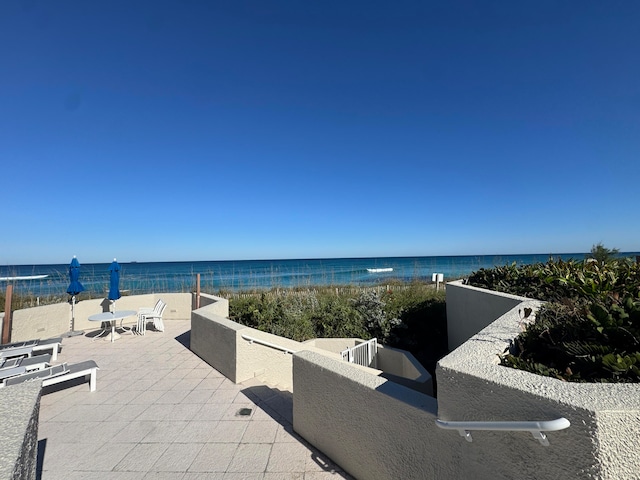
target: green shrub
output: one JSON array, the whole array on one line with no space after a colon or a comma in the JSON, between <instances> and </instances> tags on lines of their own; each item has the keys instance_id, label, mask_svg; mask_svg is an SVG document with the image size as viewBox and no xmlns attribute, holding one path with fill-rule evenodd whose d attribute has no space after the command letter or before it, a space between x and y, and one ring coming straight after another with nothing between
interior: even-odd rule
<instances>
[{"instance_id":1,"label":"green shrub","mask_svg":"<svg viewBox=\"0 0 640 480\"><path fill-rule=\"evenodd\" d=\"M640 382L640 265L624 259L609 259L605 262L589 260L564 262L551 260L546 264L518 267L514 265L476 272L468 279L468 284L546 301L537 313L535 321L529 323L500 361L504 365L568 381L585 382Z\"/></svg>"},{"instance_id":2,"label":"green shrub","mask_svg":"<svg viewBox=\"0 0 640 480\"><path fill-rule=\"evenodd\" d=\"M390 346L409 350L433 375L436 362L447 353L445 292L435 292L431 285L412 283L388 290L382 289L380 293L365 288L341 293L339 289L328 289L320 291L302 291L283 289L276 292L272 291L251 297L230 298L230 318L242 324L288 338L301 341L312 338L357 338L368 339L374 337Z\"/></svg>"}]
</instances>

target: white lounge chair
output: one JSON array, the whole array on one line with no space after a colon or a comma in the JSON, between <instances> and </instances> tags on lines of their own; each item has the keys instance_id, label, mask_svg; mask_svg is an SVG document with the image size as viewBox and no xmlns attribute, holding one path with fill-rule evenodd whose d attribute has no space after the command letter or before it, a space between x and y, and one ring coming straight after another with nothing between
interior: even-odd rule
<instances>
[{"instance_id":1,"label":"white lounge chair","mask_svg":"<svg viewBox=\"0 0 640 480\"><path fill-rule=\"evenodd\" d=\"M2 358L0 358L0 373L5 370L18 367L25 367L26 371L38 370L49 367L51 363L52 355L50 354L45 354L43 355L37 355L30 357Z\"/></svg>"},{"instance_id":2,"label":"white lounge chair","mask_svg":"<svg viewBox=\"0 0 640 480\"><path fill-rule=\"evenodd\" d=\"M62 337L57 337L43 340L38 339L8 344L0 345L0 358L9 358L19 356L26 356L30 357L33 353L37 354L40 352L51 350L52 360L57 361L57 355L60 350L62 341Z\"/></svg>"},{"instance_id":3,"label":"white lounge chair","mask_svg":"<svg viewBox=\"0 0 640 480\"><path fill-rule=\"evenodd\" d=\"M1 386L6 387L22 383L28 381L42 381L42 386L45 387L58 384L82 377L88 379L91 392L95 391L97 386L97 371L99 368L93 359L75 364L67 365L66 363L46 368L45 369L29 373L25 373L3 379Z\"/></svg>"}]
</instances>

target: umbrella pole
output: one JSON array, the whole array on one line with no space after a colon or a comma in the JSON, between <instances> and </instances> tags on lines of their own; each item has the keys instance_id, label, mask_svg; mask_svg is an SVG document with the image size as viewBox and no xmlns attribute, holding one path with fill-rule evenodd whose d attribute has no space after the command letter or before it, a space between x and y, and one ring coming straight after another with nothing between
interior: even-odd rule
<instances>
[{"instance_id":1,"label":"umbrella pole","mask_svg":"<svg viewBox=\"0 0 640 480\"><path fill-rule=\"evenodd\" d=\"M75 299L75 295L72 295L72 312L71 327L70 331L74 332L74 326L75 320L74 315Z\"/></svg>"}]
</instances>

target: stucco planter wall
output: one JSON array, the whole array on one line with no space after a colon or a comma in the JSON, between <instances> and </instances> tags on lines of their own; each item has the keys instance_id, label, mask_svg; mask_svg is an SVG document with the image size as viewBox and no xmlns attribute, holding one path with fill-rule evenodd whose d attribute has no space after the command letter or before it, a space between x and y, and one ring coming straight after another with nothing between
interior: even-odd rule
<instances>
[{"instance_id":1,"label":"stucco planter wall","mask_svg":"<svg viewBox=\"0 0 640 480\"><path fill-rule=\"evenodd\" d=\"M448 346L450 351L460 346L474 335L520 303L529 299L524 297L483 289L462 284L462 280L447 283L446 290L446 304L448 339Z\"/></svg>"},{"instance_id":2,"label":"stucco planter wall","mask_svg":"<svg viewBox=\"0 0 640 480\"><path fill-rule=\"evenodd\" d=\"M293 356L294 391L293 396L293 429L356 478L369 480L384 479L457 479L457 458L461 444L455 434L450 436L435 426L437 407L435 399L368 372L366 368L309 351L301 351Z\"/></svg>"},{"instance_id":3,"label":"stucco planter wall","mask_svg":"<svg viewBox=\"0 0 640 480\"><path fill-rule=\"evenodd\" d=\"M530 300L518 304L440 361L437 368L439 418L450 421L501 421L550 420L560 417L566 417L572 424L568 429L548 434L550 447L540 447L529 434L522 432L473 432L473 442L464 445L464 454L461 458L463 473L483 478L507 479L518 478L565 478L638 479L640 470L640 436L640 384L592 384L570 383L498 365L500 356L523 328L522 310L527 307L537 310L542 302Z\"/></svg>"},{"instance_id":4,"label":"stucco planter wall","mask_svg":"<svg viewBox=\"0 0 640 480\"><path fill-rule=\"evenodd\" d=\"M38 436L38 425L41 391L41 382L27 382L22 384L0 389L0 418L2 418L2 428L0 428L0 478L4 480L36 480Z\"/></svg>"}]
</instances>

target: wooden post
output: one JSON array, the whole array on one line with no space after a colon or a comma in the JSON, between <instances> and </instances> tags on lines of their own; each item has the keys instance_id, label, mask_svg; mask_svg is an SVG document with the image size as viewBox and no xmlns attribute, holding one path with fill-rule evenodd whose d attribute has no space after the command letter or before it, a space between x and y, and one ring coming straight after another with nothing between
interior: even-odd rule
<instances>
[{"instance_id":1,"label":"wooden post","mask_svg":"<svg viewBox=\"0 0 640 480\"><path fill-rule=\"evenodd\" d=\"M5 307L5 313L3 322L2 333L2 344L10 343L11 339L11 334L12 318L11 311L12 293L13 285L9 284L6 288Z\"/></svg>"},{"instance_id":2,"label":"wooden post","mask_svg":"<svg viewBox=\"0 0 640 480\"><path fill-rule=\"evenodd\" d=\"M200 307L200 273L196 274L196 309L199 309Z\"/></svg>"}]
</instances>

